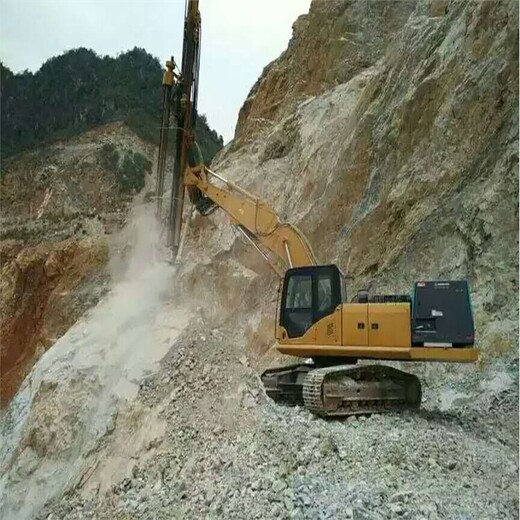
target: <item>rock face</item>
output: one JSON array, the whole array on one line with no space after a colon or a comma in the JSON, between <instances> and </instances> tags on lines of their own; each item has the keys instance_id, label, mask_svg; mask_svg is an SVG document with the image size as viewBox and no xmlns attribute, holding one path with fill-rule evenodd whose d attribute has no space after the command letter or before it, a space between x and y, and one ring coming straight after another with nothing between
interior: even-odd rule
<instances>
[{"instance_id":1,"label":"rock face","mask_svg":"<svg viewBox=\"0 0 520 520\"><path fill-rule=\"evenodd\" d=\"M290 114L300 101L311 95L320 94L333 87L348 81L357 74L375 64L383 55L389 40L403 27L416 5L415 0L404 0L395 5L384 2L371 1L361 2L347 2L340 0L314 0L309 13L298 18L293 27L293 36L286 51L276 60L267 66L249 94L240 112L235 135L235 141L240 141L253 135L259 130L285 115Z\"/></svg>"},{"instance_id":2,"label":"rock face","mask_svg":"<svg viewBox=\"0 0 520 520\"><path fill-rule=\"evenodd\" d=\"M107 264L113 241L109 236L123 224L134 194L120 187L117 176L125 173L124 168L134 166L121 160L122 168L111 168L106 160L107 146L120 151L121 159L136 152L150 162L154 157L155 147L141 140L123 124L115 123L91 131L67 142L61 142L20 155L5 164L1 181L2 202L0 254L2 259L0 289L1 337L1 405L6 406L37 358L74 324L86 310L96 304L105 293L110 275ZM145 185L152 183L151 175L143 171Z\"/></svg>"},{"instance_id":3,"label":"rock face","mask_svg":"<svg viewBox=\"0 0 520 520\"><path fill-rule=\"evenodd\" d=\"M493 339L513 347L517 309L518 273L518 119L517 7L515 2L345 2L313 1L309 14L296 21L293 37L286 52L267 67L242 108L236 132L237 139L219 157L216 166L222 176L231 178L272 204L281 216L303 229L322 262L336 262L351 278L351 292L365 286L382 291L409 291L415 279L468 279L472 288L481 345L486 356L488 330L494 329ZM210 231L198 242L207 244L207 255L215 255L217 248ZM494 335L500 328L499 341Z\"/></svg>"},{"instance_id":4,"label":"rock face","mask_svg":"<svg viewBox=\"0 0 520 520\"><path fill-rule=\"evenodd\" d=\"M96 304L105 291L107 273L104 269L108 259L108 249L106 240L92 238L80 240L75 239L24 246L18 242L6 241L1 245L2 265L0 288L2 296L0 303L2 322L0 331L2 364L1 395L3 407L9 402L37 358L74 324L84 311Z\"/></svg>"},{"instance_id":5,"label":"rock face","mask_svg":"<svg viewBox=\"0 0 520 520\"><path fill-rule=\"evenodd\" d=\"M56 142L50 145L18 155L5 163L2 178L2 218L4 222L2 237L10 236L10 225L18 224L22 221L51 221L70 220L78 216L92 216L101 213L113 213L124 210L126 203L131 200L132 193L121 182L126 173L123 169L132 169L133 163L124 160L130 152L137 152L147 160L153 159L156 146L140 139L123 123L112 123L84 133L75 138ZM145 165L139 173L145 182L151 178L151 165ZM115 164L110 163L113 157Z\"/></svg>"}]
</instances>

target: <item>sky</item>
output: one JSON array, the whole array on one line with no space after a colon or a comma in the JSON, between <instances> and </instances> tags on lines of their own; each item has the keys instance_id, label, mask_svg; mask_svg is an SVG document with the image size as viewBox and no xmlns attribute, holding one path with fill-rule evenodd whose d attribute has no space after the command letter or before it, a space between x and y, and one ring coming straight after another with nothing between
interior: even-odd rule
<instances>
[{"instance_id":1,"label":"sky","mask_svg":"<svg viewBox=\"0 0 520 520\"><path fill-rule=\"evenodd\" d=\"M0 0L0 58L14 73L27 69L34 72L48 59L73 48L89 47L99 54L115 56L137 46L145 49L163 62L173 54L179 64L181 59L184 0ZM310 0L200 0L202 24L202 42L199 90L199 111L206 114L211 127L224 136L225 143L232 138L239 110L249 91L265 66L285 50L292 33L292 25L298 16L308 12Z\"/></svg>"}]
</instances>

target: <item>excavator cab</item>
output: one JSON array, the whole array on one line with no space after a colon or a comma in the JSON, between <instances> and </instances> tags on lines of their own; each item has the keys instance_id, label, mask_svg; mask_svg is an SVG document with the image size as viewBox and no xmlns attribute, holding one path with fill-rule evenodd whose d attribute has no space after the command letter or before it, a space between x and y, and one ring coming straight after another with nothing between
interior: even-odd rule
<instances>
[{"instance_id":1,"label":"excavator cab","mask_svg":"<svg viewBox=\"0 0 520 520\"><path fill-rule=\"evenodd\" d=\"M284 328L288 338L301 337L316 323L326 316L331 314L346 300L345 282L344 277L337 266L332 265L312 266L289 269L284 278L280 311L280 326Z\"/></svg>"},{"instance_id":2,"label":"excavator cab","mask_svg":"<svg viewBox=\"0 0 520 520\"><path fill-rule=\"evenodd\" d=\"M369 295L367 291L361 291L352 301L348 302L344 275L336 265L315 265L288 269L284 278L276 334L279 352L295 356L329 360L333 364L339 360L376 359L426 361L473 362L478 358L478 351L474 347L474 326L468 285L466 281L447 281L415 282L414 298L407 294Z\"/></svg>"}]
</instances>

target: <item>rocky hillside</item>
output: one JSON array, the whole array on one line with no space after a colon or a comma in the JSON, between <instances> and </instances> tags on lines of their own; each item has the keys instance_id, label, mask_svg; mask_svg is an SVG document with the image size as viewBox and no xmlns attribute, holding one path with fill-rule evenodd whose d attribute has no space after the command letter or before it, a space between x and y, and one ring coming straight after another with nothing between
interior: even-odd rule
<instances>
[{"instance_id":1,"label":"rocky hillside","mask_svg":"<svg viewBox=\"0 0 520 520\"><path fill-rule=\"evenodd\" d=\"M2 317L1 332L2 377L1 394L2 406L12 397L37 358L74 324L84 311L97 303L106 290L110 274L107 266L113 233L119 230L125 222L128 210L137 192L153 189L152 162L155 158L155 146L144 141L122 123L114 123L83 134L79 137L21 154L4 169L1 184L2 201L0 243L2 263L0 308Z\"/></svg>"},{"instance_id":2,"label":"rocky hillside","mask_svg":"<svg viewBox=\"0 0 520 520\"><path fill-rule=\"evenodd\" d=\"M278 408L264 396L257 373L262 366L281 361L271 348L277 280L234 233L221 213L193 220L181 265L175 271L154 257L154 226L145 213L130 221L125 240L134 246L122 278L112 282L110 295L66 333L36 364L5 414L0 452L2 513L13 518L229 518L366 519L518 518L518 7L514 1L468 2L461 0L419 0L415 2L386 2L363 0L313 0L309 14L297 20L288 49L264 70L241 110L234 141L214 161L213 168L271 203L282 217L304 230L321 261L338 263L349 276L349 291L368 286L379 291L408 291L416 279L467 278L471 283L481 360L479 366L408 364L406 369L422 377L423 399L421 412L325 422L300 409Z\"/></svg>"},{"instance_id":3,"label":"rocky hillside","mask_svg":"<svg viewBox=\"0 0 520 520\"><path fill-rule=\"evenodd\" d=\"M109 274L104 271L108 258L107 246L102 237L121 228L134 197L154 189L152 175L158 131L162 70L160 62L141 49L134 49L115 58L98 56L92 51L80 48L49 60L35 73L14 74L5 66L1 66L1 152L1 211L0 250L2 257L2 382L1 403L5 406L32 365L34 355L42 352L64 333L90 305L97 302L102 292L94 288L100 275L106 283ZM197 118L196 139L205 161L209 162L222 146L222 137L208 127L205 115ZM76 306L70 303L79 290L83 304ZM90 278L96 281L85 289ZM91 299L92 290L97 296Z\"/></svg>"},{"instance_id":4,"label":"rocky hillside","mask_svg":"<svg viewBox=\"0 0 520 520\"><path fill-rule=\"evenodd\" d=\"M266 68L241 109L235 140L220 156L216 166L221 173L268 200L284 218L298 225L305 232L322 262L335 261L351 278L351 291L367 285L380 290L409 291L415 279L466 278L471 283L484 358L488 347L515 351L517 311L518 271L518 148L518 92L517 11L514 2L396 2L372 2L314 1L310 13L295 22L294 35L285 54ZM234 238L230 231L222 229L230 245ZM211 236L202 242L213 244ZM491 329L493 338L484 339Z\"/></svg>"}]
</instances>

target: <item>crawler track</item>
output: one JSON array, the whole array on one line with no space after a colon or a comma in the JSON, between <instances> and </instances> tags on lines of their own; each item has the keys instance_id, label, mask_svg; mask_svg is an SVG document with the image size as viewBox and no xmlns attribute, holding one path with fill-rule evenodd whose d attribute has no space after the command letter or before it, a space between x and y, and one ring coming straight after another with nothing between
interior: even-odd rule
<instances>
[{"instance_id":1,"label":"crawler track","mask_svg":"<svg viewBox=\"0 0 520 520\"><path fill-rule=\"evenodd\" d=\"M377 365L368 365L356 367L349 365L342 365L323 368L317 368L313 365L302 364L265 371L261 376L268 396L280 403L290 405L303 405L314 414L324 417L357 415L375 413L381 413L419 407L421 400L421 386L417 377L387 366Z\"/></svg>"},{"instance_id":2,"label":"crawler track","mask_svg":"<svg viewBox=\"0 0 520 520\"><path fill-rule=\"evenodd\" d=\"M292 406L299 405L304 406L302 390L304 380L308 373L315 368L312 364L299 364L289 366L266 370L261 376L267 395L276 402L282 404Z\"/></svg>"}]
</instances>

